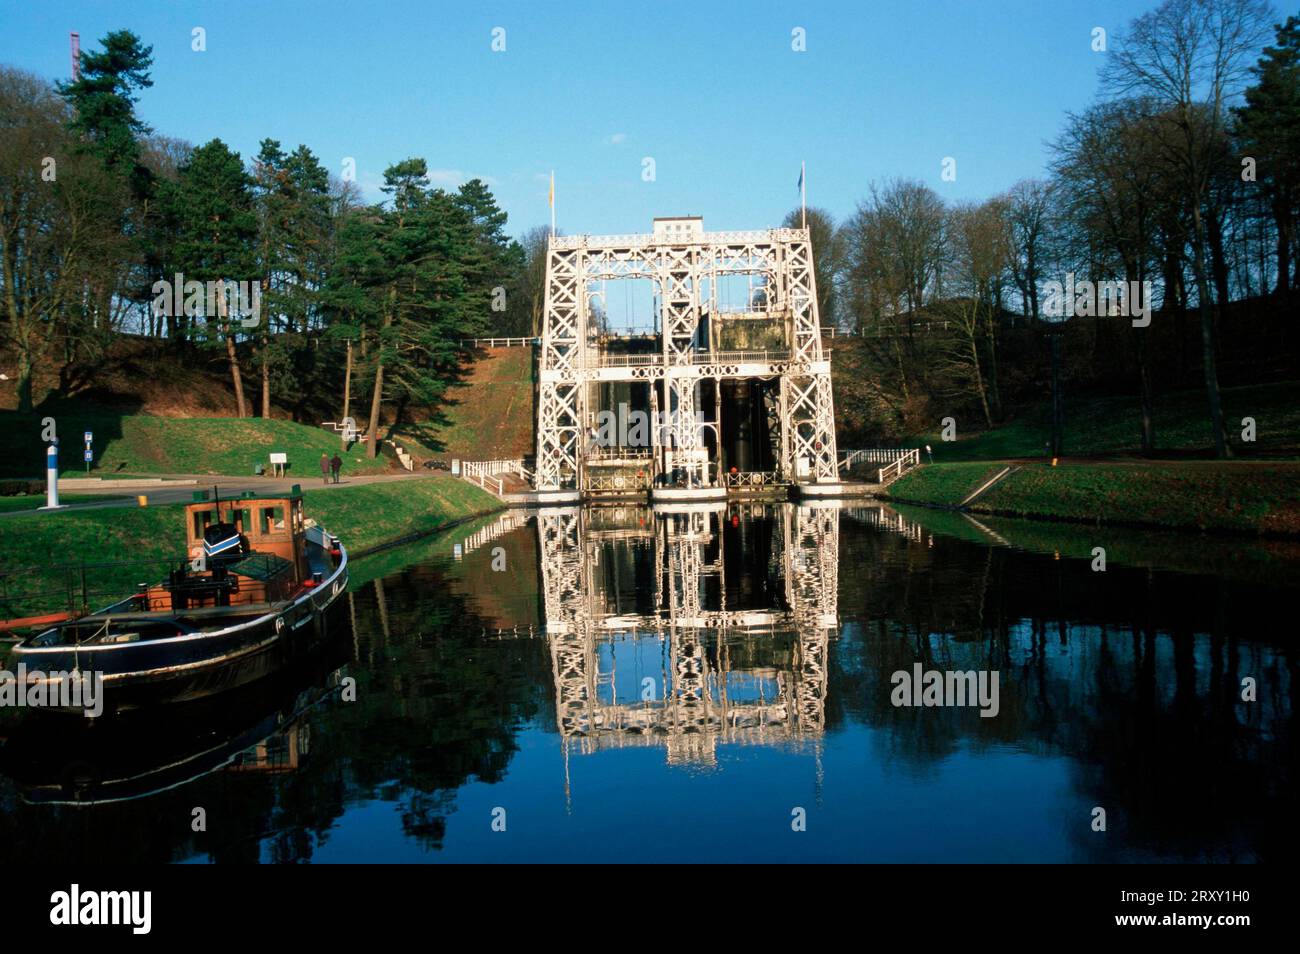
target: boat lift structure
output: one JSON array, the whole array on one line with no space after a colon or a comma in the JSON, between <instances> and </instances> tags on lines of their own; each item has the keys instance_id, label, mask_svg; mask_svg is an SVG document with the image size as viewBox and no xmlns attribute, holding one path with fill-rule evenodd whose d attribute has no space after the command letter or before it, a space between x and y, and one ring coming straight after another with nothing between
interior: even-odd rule
<instances>
[{"instance_id":1,"label":"boat lift structure","mask_svg":"<svg viewBox=\"0 0 1300 954\"><path fill-rule=\"evenodd\" d=\"M534 486L539 503L564 503L605 495L649 494L654 501L720 499L731 489L794 487L805 496L833 496L843 489L837 455L829 355L823 351L811 241L807 228L707 233L699 217L656 218L651 234L551 236L548 249L543 336L541 341ZM609 335L593 305L607 281L649 279L656 302L653 334ZM652 422L636 439L601 440L600 416L614 412L615 394L623 397ZM749 276L752 292L741 306L725 306L718 289L727 276Z\"/></svg>"}]
</instances>

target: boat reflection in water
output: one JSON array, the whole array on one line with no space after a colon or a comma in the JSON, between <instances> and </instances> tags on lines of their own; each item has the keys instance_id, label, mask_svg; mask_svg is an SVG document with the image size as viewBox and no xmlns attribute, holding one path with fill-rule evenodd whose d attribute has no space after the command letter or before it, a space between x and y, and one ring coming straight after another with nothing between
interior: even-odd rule
<instances>
[{"instance_id":1,"label":"boat reflection in water","mask_svg":"<svg viewBox=\"0 0 1300 954\"><path fill-rule=\"evenodd\" d=\"M827 643L837 628L838 509L780 506L757 503L734 507L702 505L665 511L642 506L544 509L537 516L546 635L552 660L557 725L568 753L574 742L579 753L624 746L663 746L670 764L716 764L718 743L796 746L820 740L825 724Z\"/></svg>"},{"instance_id":2,"label":"boat reflection in water","mask_svg":"<svg viewBox=\"0 0 1300 954\"><path fill-rule=\"evenodd\" d=\"M335 694L348 647L337 624L328 639L313 655L266 678L219 695L169 708L161 718L157 709L139 709L81 723L48 713L31 712L11 731L0 751L0 771L13 780L22 799L29 804L87 806L142 799L188 784L217 771L277 773L296 770L310 745L305 714Z\"/></svg>"}]
</instances>

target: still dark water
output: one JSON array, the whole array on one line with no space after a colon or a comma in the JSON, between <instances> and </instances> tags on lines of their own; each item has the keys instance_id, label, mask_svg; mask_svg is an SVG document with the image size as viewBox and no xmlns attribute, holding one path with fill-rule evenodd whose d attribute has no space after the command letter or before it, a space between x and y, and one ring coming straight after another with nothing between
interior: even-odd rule
<instances>
[{"instance_id":1,"label":"still dark water","mask_svg":"<svg viewBox=\"0 0 1300 954\"><path fill-rule=\"evenodd\" d=\"M64 722L9 721L0 788L0 858L101 861L1258 861L1291 858L1295 849L1297 555L1293 547L996 522L867 507L748 506L667 518L646 508L586 509L517 516L355 562L352 592L332 622L336 637L315 665L188 715L69 732ZM998 713L988 719L975 706L895 707L892 674L922 670L998 672ZM1107 548L1106 571L1093 571L1093 546ZM206 831L191 830L196 807L206 814ZM1094 831L1094 809L1105 809L1106 831ZM1254 679L1254 702L1241 700L1245 680Z\"/></svg>"}]
</instances>

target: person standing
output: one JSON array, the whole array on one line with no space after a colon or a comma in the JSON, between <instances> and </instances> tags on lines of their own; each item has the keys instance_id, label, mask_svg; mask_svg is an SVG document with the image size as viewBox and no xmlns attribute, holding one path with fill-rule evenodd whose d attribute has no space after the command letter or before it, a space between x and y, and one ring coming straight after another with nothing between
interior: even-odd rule
<instances>
[{"instance_id":1,"label":"person standing","mask_svg":"<svg viewBox=\"0 0 1300 954\"><path fill-rule=\"evenodd\" d=\"M334 484L335 483L339 483L339 475L343 462L337 452L336 453L330 462Z\"/></svg>"},{"instance_id":2,"label":"person standing","mask_svg":"<svg viewBox=\"0 0 1300 954\"><path fill-rule=\"evenodd\" d=\"M323 452L320 459L319 465L322 476L323 483L329 484L330 470L331 463L328 455Z\"/></svg>"}]
</instances>

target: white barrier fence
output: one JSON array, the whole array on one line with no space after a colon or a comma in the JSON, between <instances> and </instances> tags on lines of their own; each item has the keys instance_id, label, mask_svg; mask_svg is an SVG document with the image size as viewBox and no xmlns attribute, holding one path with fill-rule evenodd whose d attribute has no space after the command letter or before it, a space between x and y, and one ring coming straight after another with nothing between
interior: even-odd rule
<instances>
[{"instance_id":1,"label":"white barrier fence","mask_svg":"<svg viewBox=\"0 0 1300 954\"><path fill-rule=\"evenodd\" d=\"M868 449L842 450L840 456L839 469L848 470L859 464L869 463L886 465L877 469L877 482L882 484L895 479L907 470L919 464L919 449L911 448L874 448Z\"/></svg>"},{"instance_id":2,"label":"white barrier fence","mask_svg":"<svg viewBox=\"0 0 1300 954\"><path fill-rule=\"evenodd\" d=\"M459 343L463 347L499 348L504 347L527 347L540 343L540 339L533 337L502 337L500 338L483 338L461 339Z\"/></svg>"},{"instance_id":3,"label":"white barrier fence","mask_svg":"<svg viewBox=\"0 0 1300 954\"><path fill-rule=\"evenodd\" d=\"M515 475L526 482L532 482L532 473L525 465L523 459L501 459L485 461L460 461L460 476L486 490L500 497L504 492L504 482L501 477L508 474Z\"/></svg>"}]
</instances>

